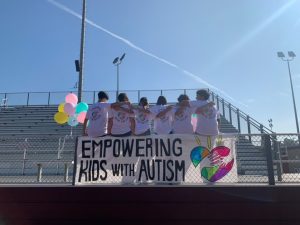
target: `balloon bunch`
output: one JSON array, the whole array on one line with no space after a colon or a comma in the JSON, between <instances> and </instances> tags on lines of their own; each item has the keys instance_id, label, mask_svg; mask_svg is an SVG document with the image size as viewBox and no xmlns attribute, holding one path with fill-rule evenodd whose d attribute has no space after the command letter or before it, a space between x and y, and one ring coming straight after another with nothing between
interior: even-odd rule
<instances>
[{"instance_id":1,"label":"balloon bunch","mask_svg":"<svg viewBox=\"0 0 300 225\"><path fill-rule=\"evenodd\" d=\"M72 93L69 93L65 98L65 102L60 104L58 107L58 111L54 116L54 120L59 124L63 124L68 123L71 127L75 127L76 126L80 123L84 123L84 122L88 108L88 107L87 103L81 102L78 105L78 99L76 95Z\"/></svg>"}]
</instances>

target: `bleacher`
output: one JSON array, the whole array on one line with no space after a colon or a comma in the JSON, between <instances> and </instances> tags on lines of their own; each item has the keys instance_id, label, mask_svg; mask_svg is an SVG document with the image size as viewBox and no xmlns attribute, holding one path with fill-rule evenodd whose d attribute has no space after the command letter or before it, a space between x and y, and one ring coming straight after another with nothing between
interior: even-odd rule
<instances>
[{"instance_id":1,"label":"bleacher","mask_svg":"<svg viewBox=\"0 0 300 225\"><path fill-rule=\"evenodd\" d=\"M57 110L57 105L40 106L22 106L8 107L0 111L0 170L0 175L8 178L12 176L32 176L37 174L38 164L42 164L43 176L58 176L61 182L64 175L64 164L72 167L75 145L75 137L82 134L82 124L72 128L68 125L59 125L52 119ZM242 175L263 176L267 176L267 166L265 154L260 146L256 146L246 138L239 138L237 142L237 157L238 173ZM220 131L223 133L238 133L238 130L223 116L221 116L221 124ZM70 168L68 175L72 175L73 170ZM37 179L31 179L33 183ZM7 183L10 179L4 180Z\"/></svg>"}]
</instances>

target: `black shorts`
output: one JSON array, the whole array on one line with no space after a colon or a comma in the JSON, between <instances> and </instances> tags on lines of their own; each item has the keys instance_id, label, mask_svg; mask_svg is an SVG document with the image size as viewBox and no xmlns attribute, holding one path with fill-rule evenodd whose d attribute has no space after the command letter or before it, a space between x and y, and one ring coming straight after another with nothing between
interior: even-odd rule
<instances>
[{"instance_id":1,"label":"black shorts","mask_svg":"<svg viewBox=\"0 0 300 225\"><path fill-rule=\"evenodd\" d=\"M111 134L111 136L116 137L124 137L131 136L132 132L130 130L129 132L122 134Z\"/></svg>"}]
</instances>

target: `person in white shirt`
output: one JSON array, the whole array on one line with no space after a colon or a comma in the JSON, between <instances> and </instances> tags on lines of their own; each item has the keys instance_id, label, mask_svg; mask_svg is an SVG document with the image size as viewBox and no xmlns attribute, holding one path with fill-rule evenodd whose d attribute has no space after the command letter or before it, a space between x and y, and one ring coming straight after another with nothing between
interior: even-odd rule
<instances>
[{"instance_id":1,"label":"person in white shirt","mask_svg":"<svg viewBox=\"0 0 300 225\"><path fill-rule=\"evenodd\" d=\"M151 107L150 110L153 113L154 117L154 133L157 134L168 134L172 133L172 106L167 106L167 101L165 97L163 96L159 96L156 105Z\"/></svg>"},{"instance_id":2,"label":"person in white shirt","mask_svg":"<svg viewBox=\"0 0 300 225\"><path fill-rule=\"evenodd\" d=\"M140 100L139 105L133 109L135 116L135 135L140 136L150 135L150 121L153 117L152 113L150 112L149 107L148 101L146 97L142 97Z\"/></svg>"},{"instance_id":3,"label":"person in white shirt","mask_svg":"<svg viewBox=\"0 0 300 225\"><path fill-rule=\"evenodd\" d=\"M214 136L219 134L220 113L218 111L213 102L209 102L208 100L210 96L209 92L205 89L202 89L197 91L197 101L191 101L190 104L191 107L194 108L195 112L197 115L197 122L196 129L195 133L202 135L209 136Z\"/></svg>"},{"instance_id":4,"label":"person in white shirt","mask_svg":"<svg viewBox=\"0 0 300 225\"><path fill-rule=\"evenodd\" d=\"M116 103L111 104L111 109L109 114L108 129L108 133L116 137L121 137L130 136L134 131L134 113L132 109L132 107L126 94L121 92L118 96L118 102Z\"/></svg>"},{"instance_id":5,"label":"person in white shirt","mask_svg":"<svg viewBox=\"0 0 300 225\"><path fill-rule=\"evenodd\" d=\"M187 95L183 94L178 97L178 103L173 109L173 133L176 134L192 134L194 133L193 128L191 121L192 114L193 114L195 110L191 107L188 105L180 104L184 101L189 101L189 97Z\"/></svg>"},{"instance_id":6,"label":"person in white shirt","mask_svg":"<svg viewBox=\"0 0 300 225\"><path fill-rule=\"evenodd\" d=\"M93 104L88 110L83 126L83 135L87 135L90 137L98 137L107 135L108 119L108 113L110 109L110 104L106 102L108 101L109 97L106 92L100 91L98 94L98 102Z\"/></svg>"}]
</instances>

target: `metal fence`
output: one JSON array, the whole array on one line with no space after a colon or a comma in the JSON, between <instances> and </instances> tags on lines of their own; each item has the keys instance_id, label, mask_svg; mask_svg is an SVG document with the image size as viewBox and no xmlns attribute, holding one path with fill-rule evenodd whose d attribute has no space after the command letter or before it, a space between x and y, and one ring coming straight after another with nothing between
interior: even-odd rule
<instances>
[{"instance_id":1,"label":"metal fence","mask_svg":"<svg viewBox=\"0 0 300 225\"><path fill-rule=\"evenodd\" d=\"M75 137L70 136L60 137L37 136L37 137L22 138L10 137L0 137L0 184L52 184L56 183L67 184L71 184L72 180L74 167ZM238 184L255 184L259 183L272 185L289 183L300 184L300 154L299 135L295 134L238 134L236 141L236 161L238 176Z\"/></svg>"}]
</instances>

